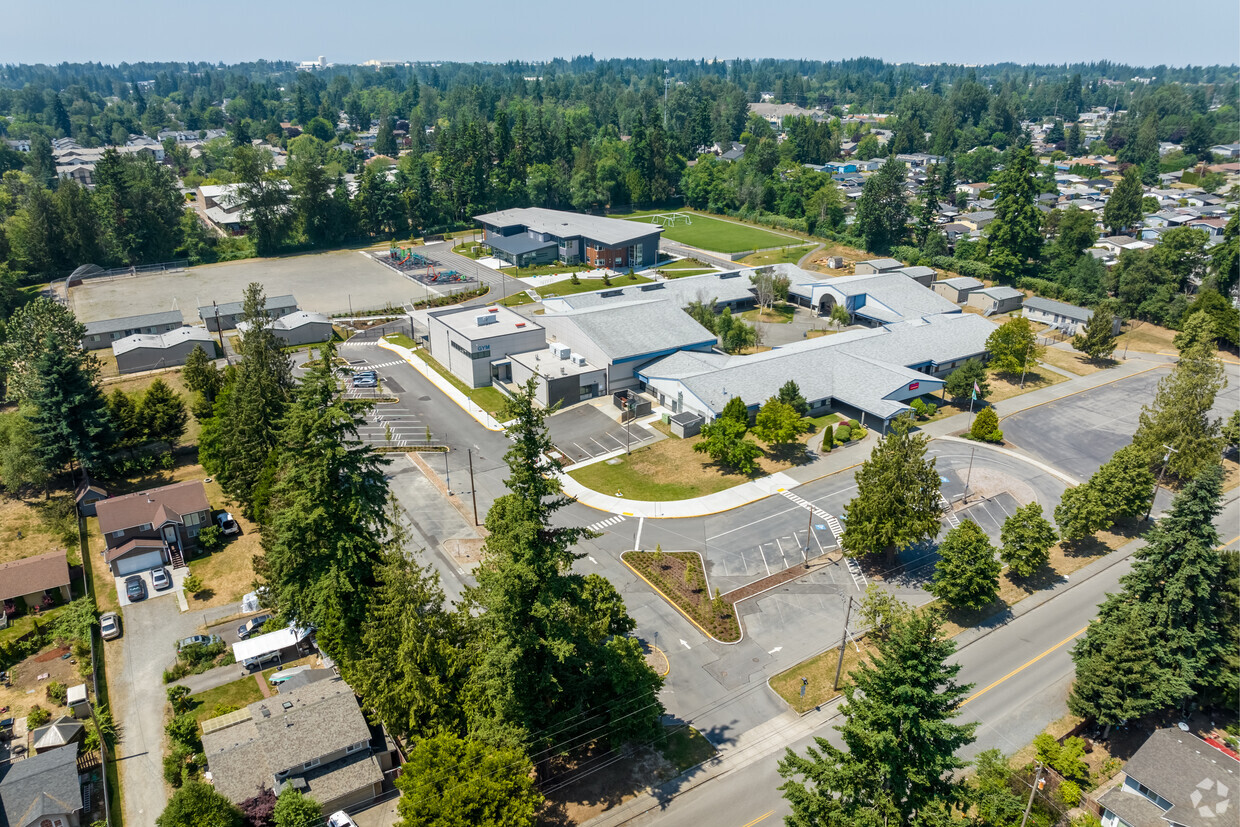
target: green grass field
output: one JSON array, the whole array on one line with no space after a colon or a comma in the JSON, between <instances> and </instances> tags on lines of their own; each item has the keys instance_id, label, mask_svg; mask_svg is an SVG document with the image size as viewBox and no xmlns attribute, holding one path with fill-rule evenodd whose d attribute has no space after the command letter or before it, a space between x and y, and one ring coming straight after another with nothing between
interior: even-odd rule
<instances>
[{"instance_id":1,"label":"green grass field","mask_svg":"<svg viewBox=\"0 0 1240 827\"><path fill-rule=\"evenodd\" d=\"M663 233L664 238L709 251L729 253L801 243L800 239L749 226L693 214L691 224L677 223L674 227L666 228ZM649 224L649 217L636 217L628 220Z\"/></svg>"}]
</instances>

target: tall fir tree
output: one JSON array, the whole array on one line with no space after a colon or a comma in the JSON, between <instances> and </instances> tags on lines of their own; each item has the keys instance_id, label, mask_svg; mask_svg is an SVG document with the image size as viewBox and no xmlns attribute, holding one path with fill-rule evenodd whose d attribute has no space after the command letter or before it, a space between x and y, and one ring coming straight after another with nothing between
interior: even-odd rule
<instances>
[{"instance_id":1,"label":"tall fir tree","mask_svg":"<svg viewBox=\"0 0 1240 827\"><path fill-rule=\"evenodd\" d=\"M77 341L48 343L34 360L34 369L40 380L27 400L33 407L30 422L37 444L38 458L42 467L51 470L61 468L73 460L87 472L99 468L110 437L110 422L104 397L98 382L98 363L94 356L81 351Z\"/></svg>"},{"instance_id":2,"label":"tall fir tree","mask_svg":"<svg viewBox=\"0 0 1240 827\"><path fill-rule=\"evenodd\" d=\"M1107 201L1103 211L1102 220L1112 235L1122 235L1140 222L1142 215L1141 203L1143 195L1142 183L1139 168L1131 167L1124 172L1120 182L1116 186Z\"/></svg>"},{"instance_id":3,"label":"tall fir tree","mask_svg":"<svg viewBox=\"0 0 1240 827\"><path fill-rule=\"evenodd\" d=\"M963 803L968 791L954 773L965 765L955 753L974 740L975 724L958 724L953 721L970 687L955 682L961 666L948 662L956 647L950 639L943 637L935 614L912 612L894 621L887 638L877 642L873 663L863 663L851 672L852 683L844 687L845 703L839 708L846 722L836 727L847 749L839 749L820 736L803 757L788 749L778 768L785 781L781 788L793 813L785 820L793 827L815 827L819 825L916 825L933 809Z\"/></svg>"},{"instance_id":4,"label":"tall fir tree","mask_svg":"<svg viewBox=\"0 0 1240 827\"><path fill-rule=\"evenodd\" d=\"M904 189L906 174L905 164L892 156L865 182L862 195L858 200L855 225L864 242L866 249L875 252L884 252L904 238L909 218L909 208Z\"/></svg>"},{"instance_id":5,"label":"tall fir tree","mask_svg":"<svg viewBox=\"0 0 1240 827\"><path fill-rule=\"evenodd\" d=\"M1034 178L1037 162L1027 141L1023 139L1008 152L1008 164L995 180L997 194L994 208L995 218L988 230L990 264L997 279L1009 283L1026 274L1031 263L1039 259L1042 244L1041 215L1036 206L1037 185Z\"/></svg>"},{"instance_id":6,"label":"tall fir tree","mask_svg":"<svg viewBox=\"0 0 1240 827\"><path fill-rule=\"evenodd\" d=\"M278 436L278 456L263 542L264 554L256 560L256 569L274 607L292 623L315 626L320 644L335 660L351 661L359 650L361 631L377 580L376 570L382 563L389 530L388 489L382 468L390 463L357 436L364 422L365 407L356 400L343 399L335 368L336 349L329 343L320 350L318 364L307 373L284 417Z\"/></svg>"},{"instance_id":7,"label":"tall fir tree","mask_svg":"<svg viewBox=\"0 0 1240 827\"><path fill-rule=\"evenodd\" d=\"M1152 404L1143 406L1133 441L1151 458L1167 456L1166 469L1183 480L1192 477L1217 459L1220 448L1221 421L1212 416L1212 408L1219 392L1227 386L1223 365L1217 357L1212 339L1207 336L1186 346L1172 372L1160 379Z\"/></svg>"},{"instance_id":8,"label":"tall fir tree","mask_svg":"<svg viewBox=\"0 0 1240 827\"><path fill-rule=\"evenodd\" d=\"M920 203L918 209L916 239L919 246L925 248L932 234L937 233L937 218L939 209L938 194L939 183L938 165L934 164L928 169L926 178L919 190Z\"/></svg>"},{"instance_id":9,"label":"tall fir tree","mask_svg":"<svg viewBox=\"0 0 1240 827\"><path fill-rule=\"evenodd\" d=\"M979 610L993 602L998 595L1001 567L994 548L976 522L966 519L957 527L950 530L939 547L939 559L936 564L930 592L954 609Z\"/></svg>"}]
</instances>

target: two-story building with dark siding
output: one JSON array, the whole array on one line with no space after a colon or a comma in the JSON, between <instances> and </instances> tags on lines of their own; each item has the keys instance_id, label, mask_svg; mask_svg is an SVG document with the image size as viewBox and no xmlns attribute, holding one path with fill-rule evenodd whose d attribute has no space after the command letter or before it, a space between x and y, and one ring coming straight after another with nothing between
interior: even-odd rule
<instances>
[{"instance_id":1,"label":"two-story building with dark siding","mask_svg":"<svg viewBox=\"0 0 1240 827\"><path fill-rule=\"evenodd\" d=\"M566 264L586 263L593 267L617 270L639 270L656 264L661 227L649 224L540 208L516 208L475 216L485 232L484 243L495 257L521 267L560 261Z\"/></svg>"}]
</instances>

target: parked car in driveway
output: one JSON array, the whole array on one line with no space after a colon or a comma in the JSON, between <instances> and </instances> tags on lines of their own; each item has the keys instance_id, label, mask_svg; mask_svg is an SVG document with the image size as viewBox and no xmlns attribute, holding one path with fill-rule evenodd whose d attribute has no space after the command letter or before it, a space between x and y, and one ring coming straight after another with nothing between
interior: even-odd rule
<instances>
[{"instance_id":1,"label":"parked car in driveway","mask_svg":"<svg viewBox=\"0 0 1240 827\"><path fill-rule=\"evenodd\" d=\"M158 567L152 570L152 582L153 588L157 591L162 591L171 587L172 581L166 568L162 567Z\"/></svg>"},{"instance_id":2,"label":"parked car in driveway","mask_svg":"<svg viewBox=\"0 0 1240 827\"><path fill-rule=\"evenodd\" d=\"M183 651L186 647L196 645L209 645L220 642L221 638L217 635L206 635L196 634L183 639L177 642L176 647L178 652Z\"/></svg>"},{"instance_id":3,"label":"parked car in driveway","mask_svg":"<svg viewBox=\"0 0 1240 827\"><path fill-rule=\"evenodd\" d=\"M223 534L228 535L233 535L240 534L241 529L233 516L230 512L224 511L216 516L216 521Z\"/></svg>"},{"instance_id":4,"label":"parked car in driveway","mask_svg":"<svg viewBox=\"0 0 1240 827\"><path fill-rule=\"evenodd\" d=\"M109 640L119 638L121 634L120 619L118 613L109 611L100 615L100 629L103 640Z\"/></svg>"},{"instance_id":5,"label":"parked car in driveway","mask_svg":"<svg viewBox=\"0 0 1240 827\"><path fill-rule=\"evenodd\" d=\"M261 628L267 621L271 619L271 615L267 614L264 614L253 617L238 627L237 633L240 640L246 640L257 630Z\"/></svg>"},{"instance_id":6,"label":"parked car in driveway","mask_svg":"<svg viewBox=\"0 0 1240 827\"><path fill-rule=\"evenodd\" d=\"M248 658L243 661L243 666L247 672L253 672L258 671L269 665L280 663L281 658L280 653L277 651L263 654Z\"/></svg>"},{"instance_id":7,"label":"parked car in driveway","mask_svg":"<svg viewBox=\"0 0 1240 827\"><path fill-rule=\"evenodd\" d=\"M327 827L358 827L347 813L342 810L334 813L329 816L327 822Z\"/></svg>"},{"instance_id":8,"label":"parked car in driveway","mask_svg":"<svg viewBox=\"0 0 1240 827\"><path fill-rule=\"evenodd\" d=\"M130 602L135 602L143 600L147 598L147 591L145 583L140 575L132 575L125 579L126 593Z\"/></svg>"}]
</instances>

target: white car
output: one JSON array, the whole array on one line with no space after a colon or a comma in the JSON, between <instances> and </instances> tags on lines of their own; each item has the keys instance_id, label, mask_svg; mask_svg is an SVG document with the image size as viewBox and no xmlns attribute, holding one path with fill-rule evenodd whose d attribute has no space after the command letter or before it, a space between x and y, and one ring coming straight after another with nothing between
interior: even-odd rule
<instances>
[{"instance_id":1,"label":"white car","mask_svg":"<svg viewBox=\"0 0 1240 827\"><path fill-rule=\"evenodd\" d=\"M104 640L109 640L119 638L121 634L120 619L116 612L105 612L100 617L100 628L101 634Z\"/></svg>"},{"instance_id":2,"label":"white car","mask_svg":"<svg viewBox=\"0 0 1240 827\"><path fill-rule=\"evenodd\" d=\"M328 827L357 827L355 823L346 812L342 810L334 813L328 817L327 823Z\"/></svg>"},{"instance_id":3,"label":"white car","mask_svg":"<svg viewBox=\"0 0 1240 827\"><path fill-rule=\"evenodd\" d=\"M230 512L224 511L216 516L216 521L223 534L228 535L240 534L240 528L234 517Z\"/></svg>"}]
</instances>

